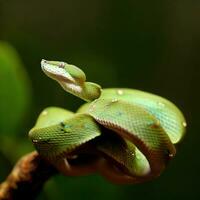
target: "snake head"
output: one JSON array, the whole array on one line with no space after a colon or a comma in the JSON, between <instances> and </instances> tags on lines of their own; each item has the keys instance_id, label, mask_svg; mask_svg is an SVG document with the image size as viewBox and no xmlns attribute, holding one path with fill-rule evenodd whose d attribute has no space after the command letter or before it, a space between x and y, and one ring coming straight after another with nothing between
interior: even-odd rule
<instances>
[{"instance_id":1,"label":"snake head","mask_svg":"<svg viewBox=\"0 0 200 200\"><path fill-rule=\"evenodd\" d=\"M66 62L52 61L42 60L41 63L41 67L45 74L49 77L55 80L62 86L64 90L87 101L92 101L98 98L101 94L101 86L95 83L87 82L86 81L86 76L84 72L82 70L75 66L70 64L64 63Z\"/></svg>"},{"instance_id":2,"label":"snake head","mask_svg":"<svg viewBox=\"0 0 200 200\"><path fill-rule=\"evenodd\" d=\"M51 141L52 143L52 138L51 134L47 134L49 133L43 128L36 130L38 129L32 128L29 132L29 137L34 145L38 152L40 152L41 156L42 154L43 156L48 158L48 156L50 152L50 150L55 146L52 146Z\"/></svg>"},{"instance_id":3,"label":"snake head","mask_svg":"<svg viewBox=\"0 0 200 200\"><path fill-rule=\"evenodd\" d=\"M45 74L49 77L59 82L72 83L76 84L80 84L80 85L84 83L86 79L85 73L80 69L77 67L73 65L68 64L64 62L56 61L48 61L43 59L41 62L41 67Z\"/></svg>"},{"instance_id":4,"label":"snake head","mask_svg":"<svg viewBox=\"0 0 200 200\"><path fill-rule=\"evenodd\" d=\"M59 138L58 140L59 135L62 137L64 133L63 132L61 129L61 126L58 124L56 124L51 126L38 128L37 125L29 131L29 137L31 140L36 149L40 154L43 157L49 160L50 160L55 157L61 155L63 148L62 150L63 145L61 145ZM63 141L64 143L64 140Z\"/></svg>"}]
</instances>

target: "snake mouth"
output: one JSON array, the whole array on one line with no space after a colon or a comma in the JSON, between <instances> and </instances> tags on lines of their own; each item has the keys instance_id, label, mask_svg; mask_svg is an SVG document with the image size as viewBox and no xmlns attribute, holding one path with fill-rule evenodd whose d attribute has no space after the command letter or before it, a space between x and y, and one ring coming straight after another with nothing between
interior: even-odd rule
<instances>
[{"instance_id":1,"label":"snake mouth","mask_svg":"<svg viewBox=\"0 0 200 200\"><path fill-rule=\"evenodd\" d=\"M40 144L48 144L50 140L34 139L32 139L32 143L35 145Z\"/></svg>"}]
</instances>

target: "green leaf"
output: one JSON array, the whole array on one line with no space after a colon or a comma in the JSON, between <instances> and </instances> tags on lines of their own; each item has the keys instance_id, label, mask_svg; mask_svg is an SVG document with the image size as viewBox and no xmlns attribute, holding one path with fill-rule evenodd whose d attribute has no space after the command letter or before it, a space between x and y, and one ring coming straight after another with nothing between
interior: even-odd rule
<instances>
[{"instance_id":1,"label":"green leaf","mask_svg":"<svg viewBox=\"0 0 200 200\"><path fill-rule=\"evenodd\" d=\"M24 117L29 105L30 101L30 83L21 61L17 53L13 47L7 43L0 41L0 136L9 136L16 133L18 128Z\"/></svg>"}]
</instances>

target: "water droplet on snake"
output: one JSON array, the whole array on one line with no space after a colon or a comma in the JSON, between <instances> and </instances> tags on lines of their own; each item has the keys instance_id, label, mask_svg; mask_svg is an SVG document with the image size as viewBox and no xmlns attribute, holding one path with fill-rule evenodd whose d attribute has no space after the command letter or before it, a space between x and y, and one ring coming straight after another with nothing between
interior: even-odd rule
<instances>
[{"instance_id":1,"label":"water droplet on snake","mask_svg":"<svg viewBox=\"0 0 200 200\"><path fill-rule=\"evenodd\" d=\"M112 102L113 103L118 101L118 99L112 99L111 103Z\"/></svg>"},{"instance_id":2,"label":"water droplet on snake","mask_svg":"<svg viewBox=\"0 0 200 200\"><path fill-rule=\"evenodd\" d=\"M46 110L42 112L42 115L47 115L48 113Z\"/></svg>"},{"instance_id":3,"label":"water droplet on snake","mask_svg":"<svg viewBox=\"0 0 200 200\"><path fill-rule=\"evenodd\" d=\"M123 90L119 89L118 91L117 89L117 94L120 95L124 94L123 93Z\"/></svg>"},{"instance_id":4,"label":"water droplet on snake","mask_svg":"<svg viewBox=\"0 0 200 200\"><path fill-rule=\"evenodd\" d=\"M187 123L185 121L181 124L185 127L187 126Z\"/></svg>"}]
</instances>

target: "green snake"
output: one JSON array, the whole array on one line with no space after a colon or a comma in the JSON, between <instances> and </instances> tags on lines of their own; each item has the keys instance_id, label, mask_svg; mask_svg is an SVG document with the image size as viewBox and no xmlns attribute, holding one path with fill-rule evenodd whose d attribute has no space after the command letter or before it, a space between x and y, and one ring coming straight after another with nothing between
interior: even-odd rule
<instances>
[{"instance_id":1,"label":"green snake","mask_svg":"<svg viewBox=\"0 0 200 200\"><path fill-rule=\"evenodd\" d=\"M184 116L178 108L171 102L159 96L149 93L134 89L116 88L101 89L98 84L90 82L86 82L86 76L84 72L76 66L68 64L64 62L42 60L41 67L45 74L49 77L57 81L62 87L66 91L88 102L78 109L76 113L61 108L53 107L46 108L39 116L35 126L29 131L29 136L40 155L46 159L56 167L63 175L74 176L84 175L92 173L99 173L108 180L114 183L138 183L153 179L161 174L166 167L168 163L176 154L175 144L179 142L185 133L186 123Z\"/></svg>"}]
</instances>

